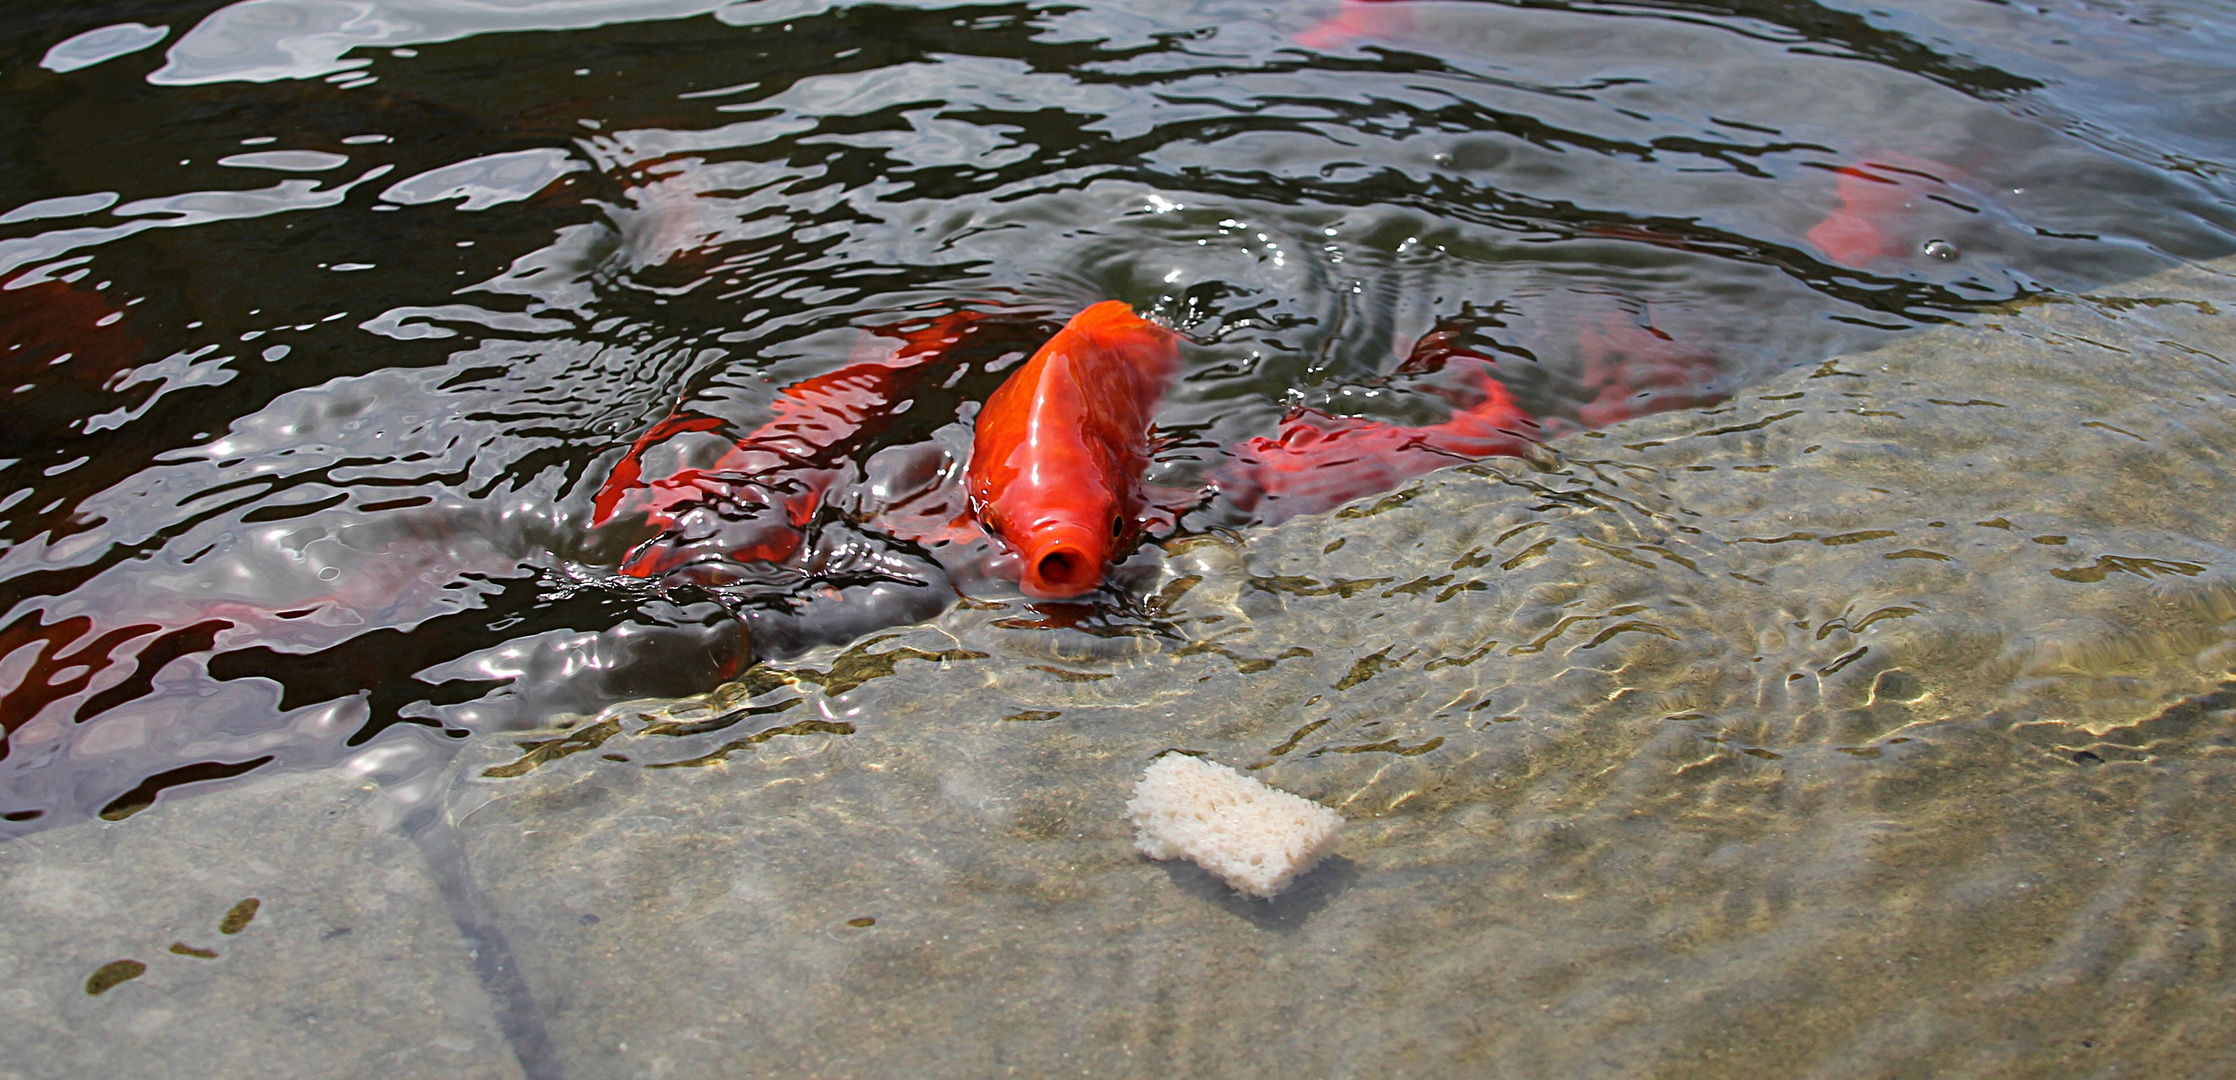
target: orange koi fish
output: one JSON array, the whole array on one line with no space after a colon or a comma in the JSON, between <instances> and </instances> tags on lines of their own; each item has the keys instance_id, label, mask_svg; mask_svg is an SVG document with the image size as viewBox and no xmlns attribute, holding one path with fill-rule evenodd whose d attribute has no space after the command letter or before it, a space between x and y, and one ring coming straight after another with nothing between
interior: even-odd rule
<instances>
[{"instance_id":1,"label":"orange koi fish","mask_svg":"<svg viewBox=\"0 0 2236 1080\"><path fill-rule=\"evenodd\" d=\"M967 480L972 504L983 527L1022 556L1021 585L1028 596L1054 600L1078 596L1099 586L1109 563L1130 547L1141 526L1151 418L1179 364L1176 334L1137 316L1123 301L1104 301L1082 311L989 397L977 420Z\"/></svg>"}]
</instances>

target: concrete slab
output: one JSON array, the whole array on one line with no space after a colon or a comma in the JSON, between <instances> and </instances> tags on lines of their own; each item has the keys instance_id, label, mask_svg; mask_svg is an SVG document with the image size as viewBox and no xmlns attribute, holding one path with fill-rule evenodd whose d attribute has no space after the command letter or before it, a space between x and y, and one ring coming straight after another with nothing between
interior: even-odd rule
<instances>
[{"instance_id":1,"label":"concrete slab","mask_svg":"<svg viewBox=\"0 0 2236 1080\"><path fill-rule=\"evenodd\" d=\"M0 845L0 1078L19 1080L106 1077L248 1078L436 1077L505 1080L522 1074L440 888L417 848L375 812L378 795L352 776L337 772L270 778L197 798L167 799L126 820L58 828Z\"/></svg>"}]
</instances>

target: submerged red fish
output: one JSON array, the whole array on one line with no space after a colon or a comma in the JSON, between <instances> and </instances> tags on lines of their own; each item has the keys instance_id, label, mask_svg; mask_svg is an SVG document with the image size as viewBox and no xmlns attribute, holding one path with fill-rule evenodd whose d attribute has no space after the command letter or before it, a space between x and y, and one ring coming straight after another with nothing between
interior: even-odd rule
<instances>
[{"instance_id":1,"label":"submerged red fish","mask_svg":"<svg viewBox=\"0 0 2236 1080\"><path fill-rule=\"evenodd\" d=\"M24 275L0 285L0 368L15 382L52 379L55 365L69 364L59 372L96 388L108 385L122 371L138 363L145 344L122 327L123 313L96 294L55 279L26 283Z\"/></svg>"},{"instance_id":2,"label":"submerged red fish","mask_svg":"<svg viewBox=\"0 0 2236 1080\"><path fill-rule=\"evenodd\" d=\"M1384 37L1406 34L1415 28L1410 4L1402 0L1345 0L1337 14L1323 19L1294 36L1297 43L1307 48L1319 50L1343 48L1362 38Z\"/></svg>"},{"instance_id":3,"label":"submerged red fish","mask_svg":"<svg viewBox=\"0 0 2236 1080\"><path fill-rule=\"evenodd\" d=\"M1879 160L1861 162L1835 170L1839 206L1806 233L1807 240L1834 263L1856 267L1880 258L1902 256L1920 250L1916 240L1903 235L1903 219L1914 216L1921 203L1945 191L1952 170L1936 163L1899 154L1886 154Z\"/></svg>"},{"instance_id":4,"label":"submerged red fish","mask_svg":"<svg viewBox=\"0 0 2236 1080\"><path fill-rule=\"evenodd\" d=\"M1596 328L1588 326L1578 332L1584 386L1597 395L1577 412L1585 428L1597 429L1650 413L1711 405L1723 397L1713 388L1717 369L1714 356L1684 345L1649 321L1643 323L1625 314L1604 313Z\"/></svg>"},{"instance_id":5,"label":"submerged red fish","mask_svg":"<svg viewBox=\"0 0 2236 1080\"><path fill-rule=\"evenodd\" d=\"M623 574L638 577L664 576L699 562L780 562L800 551L807 527L830 487L846 473L850 451L896 418L897 406L977 315L959 311L902 336L903 346L889 357L859 362L788 386L776 397L775 416L738 442L709 467L684 469L648 483L642 480L642 455L653 446L682 433L716 429L722 422L714 417L672 416L655 425L630 448L595 497L592 524L602 525L626 512L643 512L660 534L635 548L623 563Z\"/></svg>"},{"instance_id":6,"label":"submerged red fish","mask_svg":"<svg viewBox=\"0 0 2236 1080\"><path fill-rule=\"evenodd\" d=\"M1319 513L1364 496L1388 490L1435 469L1492 456L1528 456L1543 430L1493 374L1494 361L1459 347L1442 333L1427 336L1412 352L1402 370L1422 372L1450 366L1471 385L1445 395L1457 407L1449 420L1417 428L1299 408L1285 417L1276 436L1247 439L1213 480L1222 493L1264 524L1303 514Z\"/></svg>"}]
</instances>

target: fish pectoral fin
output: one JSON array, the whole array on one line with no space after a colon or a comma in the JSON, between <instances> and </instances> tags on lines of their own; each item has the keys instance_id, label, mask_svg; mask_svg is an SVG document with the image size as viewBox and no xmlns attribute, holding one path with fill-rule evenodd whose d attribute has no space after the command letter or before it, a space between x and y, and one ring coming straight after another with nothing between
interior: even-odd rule
<instances>
[{"instance_id":1,"label":"fish pectoral fin","mask_svg":"<svg viewBox=\"0 0 2236 1080\"><path fill-rule=\"evenodd\" d=\"M1136 518L1146 538L1161 540L1177 532L1181 518L1207 504L1216 494L1210 485L1188 488L1154 485L1145 485L1143 492L1144 504Z\"/></svg>"},{"instance_id":2,"label":"fish pectoral fin","mask_svg":"<svg viewBox=\"0 0 2236 1080\"><path fill-rule=\"evenodd\" d=\"M972 515L966 512L950 519L903 513L877 514L870 517L865 524L871 529L896 539L915 543L928 548L971 543L985 538L986 532Z\"/></svg>"}]
</instances>

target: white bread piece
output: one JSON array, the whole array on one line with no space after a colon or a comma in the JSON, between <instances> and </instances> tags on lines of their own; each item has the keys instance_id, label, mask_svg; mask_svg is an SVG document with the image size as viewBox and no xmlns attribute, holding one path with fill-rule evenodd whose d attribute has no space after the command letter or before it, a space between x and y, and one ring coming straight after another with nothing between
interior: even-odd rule
<instances>
[{"instance_id":1,"label":"white bread piece","mask_svg":"<svg viewBox=\"0 0 2236 1080\"><path fill-rule=\"evenodd\" d=\"M1344 820L1337 812L1305 798L1274 789L1227 766L1179 753L1166 753L1150 765L1136 785L1126 811L1137 830L1136 847L1154 860L1184 857L1221 878L1236 890L1263 898L1275 895L1335 847Z\"/></svg>"}]
</instances>

